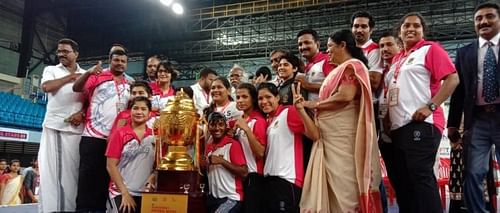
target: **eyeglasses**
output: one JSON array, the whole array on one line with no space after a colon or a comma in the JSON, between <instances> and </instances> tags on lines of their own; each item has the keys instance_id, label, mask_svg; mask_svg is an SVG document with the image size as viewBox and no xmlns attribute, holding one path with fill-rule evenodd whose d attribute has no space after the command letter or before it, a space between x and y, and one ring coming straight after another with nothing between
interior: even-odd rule
<instances>
[{"instance_id":1,"label":"eyeglasses","mask_svg":"<svg viewBox=\"0 0 500 213\"><path fill-rule=\"evenodd\" d=\"M59 54L67 55L68 54L73 52L75 51L63 50L57 50L56 53Z\"/></svg>"}]
</instances>

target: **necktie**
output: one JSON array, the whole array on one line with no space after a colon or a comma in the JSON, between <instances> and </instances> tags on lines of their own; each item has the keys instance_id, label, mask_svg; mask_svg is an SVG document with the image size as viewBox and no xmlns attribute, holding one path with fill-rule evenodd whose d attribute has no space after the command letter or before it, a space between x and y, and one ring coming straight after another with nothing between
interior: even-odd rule
<instances>
[{"instance_id":1,"label":"necktie","mask_svg":"<svg viewBox=\"0 0 500 213\"><path fill-rule=\"evenodd\" d=\"M488 46L488 47L484 61L483 74L483 91L482 96L483 96L486 103L490 103L494 101L499 95L499 86L497 80L497 62L495 58L495 55L493 51L493 44L489 41Z\"/></svg>"}]
</instances>

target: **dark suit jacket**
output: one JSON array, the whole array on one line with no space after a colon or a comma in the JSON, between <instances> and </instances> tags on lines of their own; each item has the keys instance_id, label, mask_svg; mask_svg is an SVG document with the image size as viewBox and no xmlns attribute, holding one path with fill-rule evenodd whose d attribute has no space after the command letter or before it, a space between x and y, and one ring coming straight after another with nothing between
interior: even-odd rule
<instances>
[{"instance_id":1,"label":"dark suit jacket","mask_svg":"<svg viewBox=\"0 0 500 213\"><path fill-rule=\"evenodd\" d=\"M448 127L460 127L462 112L464 116L464 129L467 130L471 127L471 123L474 118L473 114L476 107L477 92L478 86L478 80L477 76L478 70L478 47L479 43L477 39L471 43L457 50L455 62L456 69L459 75L460 82L451 97L447 128ZM497 75L499 84L500 86L500 63L497 65ZM496 61L500 62L500 58Z\"/></svg>"}]
</instances>

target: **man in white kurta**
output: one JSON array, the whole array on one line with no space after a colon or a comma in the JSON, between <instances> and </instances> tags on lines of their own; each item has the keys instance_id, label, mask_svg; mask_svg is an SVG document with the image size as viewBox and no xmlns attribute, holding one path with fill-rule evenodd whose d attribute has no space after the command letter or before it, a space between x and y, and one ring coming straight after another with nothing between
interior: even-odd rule
<instances>
[{"instance_id":1,"label":"man in white kurta","mask_svg":"<svg viewBox=\"0 0 500 213\"><path fill-rule=\"evenodd\" d=\"M83 105L84 98L82 93L73 92L72 87L75 80L80 75L85 72L76 62L78 55L78 45L75 41L68 39L61 39L58 43L57 53L60 63L54 66L48 66L44 69L41 82L43 91L48 93L48 100L46 113L44 121L38 157L40 172L40 208L41 212L68 212L75 211L76 205L75 203L77 190L79 158L79 144L83 128L82 122L84 117L84 112Z\"/></svg>"}]
</instances>

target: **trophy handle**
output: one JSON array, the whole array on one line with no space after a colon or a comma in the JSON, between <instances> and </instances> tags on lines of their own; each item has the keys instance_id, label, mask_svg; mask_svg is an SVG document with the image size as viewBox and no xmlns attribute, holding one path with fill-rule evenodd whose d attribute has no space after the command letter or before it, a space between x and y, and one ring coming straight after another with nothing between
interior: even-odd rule
<instances>
[{"instance_id":1,"label":"trophy handle","mask_svg":"<svg viewBox=\"0 0 500 213\"><path fill-rule=\"evenodd\" d=\"M204 157L205 154L204 153L205 146L204 145L205 143L200 140L201 133L200 128L200 124L202 124L205 131L206 126L208 123L204 118L202 115L199 120L198 120L196 124L195 143L195 154L196 156L194 162L195 165L194 165L197 170L199 174L199 175L203 176L203 172L201 171L201 167L200 165L201 161L205 160Z\"/></svg>"},{"instance_id":2,"label":"trophy handle","mask_svg":"<svg viewBox=\"0 0 500 213\"><path fill-rule=\"evenodd\" d=\"M154 135L155 141L155 170L158 169L161 162L162 154L161 150L162 150L161 123L159 122L159 118L154 122L153 127L154 128L153 135L156 131L158 134L159 135Z\"/></svg>"}]
</instances>

